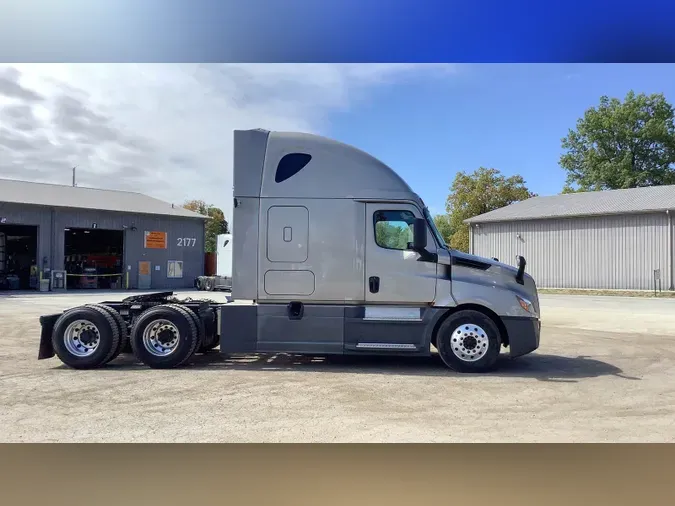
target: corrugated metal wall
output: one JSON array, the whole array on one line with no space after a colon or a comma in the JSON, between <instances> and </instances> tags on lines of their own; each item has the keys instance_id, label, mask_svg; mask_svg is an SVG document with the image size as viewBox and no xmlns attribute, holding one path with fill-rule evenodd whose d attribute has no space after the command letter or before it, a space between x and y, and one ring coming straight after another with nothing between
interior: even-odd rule
<instances>
[{"instance_id":1,"label":"corrugated metal wall","mask_svg":"<svg viewBox=\"0 0 675 506\"><path fill-rule=\"evenodd\" d=\"M8 224L35 225L39 226L38 241L38 257L47 259L46 267L57 270L64 269L64 228L92 228L95 222L98 229L111 230L124 230L125 267L129 273L130 288L136 288L138 284L138 261L148 261L152 263L152 288L163 289L186 288L193 287L195 277L203 274L204 266L204 221L197 219L142 215L75 209L52 209L46 207L0 203L0 217L5 218ZM144 249L144 231L167 232L167 249ZM167 278L167 264L169 260L183 261L183 277L179 279ZM180 238L195 239L187 242L177 240Z\"/></svg>"},{"instance_id":2,"label":"corrugated metal wall","mask_svg":"<svg viewBox=\"0 0 675 506\"><path fill-rule=\"evenodd\" d=\"M660 269L662 289L669 289L671 276L670 251L668 228L669 221L666 213L631 215L496 223L487 223L473 226L473 253L485 257L496 257L503 262L515 265L515 255L523 255L527 261L527 269L540 287L559 288L626 289L651 290L654 286L654 270Z\"/></svg>"}]
</instances>

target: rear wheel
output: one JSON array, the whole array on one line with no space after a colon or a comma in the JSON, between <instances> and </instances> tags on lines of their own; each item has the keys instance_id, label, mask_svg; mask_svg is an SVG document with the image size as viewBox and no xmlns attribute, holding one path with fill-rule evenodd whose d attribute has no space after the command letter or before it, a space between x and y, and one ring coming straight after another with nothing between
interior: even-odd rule
<instances>
[{"instance_id":1,"label":"rear wheel","mask_svg":"<svg viewBox=\"0 0 675 506\"><path fill-rule=\"evenodd\" d=\"M211 350L220 344L218 337L215 331L215 314L212 309L206 311L206 315L202 316L208 320L208 326L204 321L200 315L195 311L186 308L194 317L195 323L199 332L199 345L197 348L197 353L205 353Z\"/></svg>"},{"instance_id":2,"label":"rear wheel","mask_svg":"<svg viewBox=\"0 0 675 506\"><path fill-rule=\"evenodd\" d=\"M215 288L215 283L213 279L214 278L205 278L204 283L204 290L209 291L213 291Z\"/></svg>"},{"instance_id":3,"label":"rear wheel","mask_svg":"<svg viewBox=\"0 0 675 506\"><path fill-rule=\"evenodd\" d=\"M193 321L197 329L198 342L196 348L195 352L199 352L202 350L203 346L206 341L206 329L204 323L200 317L197 312L187 307L172 304L168 306L175 308L179 311L183 312L189 316Z\"/></svg>"},{"instance_id":4,"label":"rear wheel","mask_svg":"<svg viewBox=\"0 0 675 506\"><path fill-rule=\"evenodd\" d=\"M94 307L99 308L107 312L115 320L120 336L118 347L108 360L109 363L122 353L127 352L129 348L129 335L126 322L120 314L111 307L101 304L88 304L84 307Z\"/></svg>"},{"instance_id":5,"label":"rear wheel","mask_svg":"<svg viewBox=\"0 0 675 506\"><path fill-rule=\"evenodd\" d=\"M463 310L449 316L442 324L438 330L436 347L442 360L449 368L458 372L486 372L492 369L495 365L500 352L501 340L499 329L493 320L481 312L470 310Z\"/></svg>"},{"instance_id":6,"label":"rear wheel","mask_svg":"<svg viewBox=\"0 0 675 506\"><path fill-rule=\"evenodd\" d=\"M200 341L199 330L189 310L178 305L168 304L154 307L141 314L136 321L131 333L131 345L135 356L142 362L152 368L173 368L184 364L195 352Z\"/></svg>"},{"instance_id":7,"label":"rear wheel","mask_svg":"<svg viewBox=\"0 0 675 506\"><path fill-rule=\"evenodd\" d=\"M83 306L66 311L56 322L52 335L52 342L55 353L64 364L77 369L91 369L99 367L108 362L120 348L120 334L118 326L114 318L104 309L94 306Z\"/></svg>"}]
</instances>

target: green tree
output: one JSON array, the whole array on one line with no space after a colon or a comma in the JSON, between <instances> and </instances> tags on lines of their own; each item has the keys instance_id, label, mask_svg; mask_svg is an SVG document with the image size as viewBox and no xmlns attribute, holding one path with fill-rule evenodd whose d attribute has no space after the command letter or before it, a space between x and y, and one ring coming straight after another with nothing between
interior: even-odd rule
<instances>
[{"instance_id":1,"label":"green tree","mask_svg":"<svg viewBox=\"0 0 675 506\"><path fill-rule=\"evenodd\" d=\"M527 189L524 179L519 175L505 177L498 169L481 167L471 174L463 172L458 172L452 184L446 203L446 209L449 216L449 229L453 231L448 244L453 248L463 251L468 252L469 248L469 228L464 220L508 205L535 196Z\"/></svg>"},{"instance_id":2,"label":"green tree","mask_svg":"<svg viewBox=\"0 0 675 506\"><path fill-rule=\"evenodd\" d=\"M564 194L579 193L588 190L580 189L582 188L572 186L570 183L566 183L563 187L561 193Z\"/></svg>"},{"instance_id":3,"label":"green tree","mask_svg":"<svg viewBox=\"0 0 675 506\"><path fill-rule=\"evenodd\" d=\"M440 214L433 217L436 227L446 242L449 246L454 230L451 224L450 217L448 214Z\"/></svg>"},{"instance_id":4,"label":"green tree","mask_svg":"<svg viewBox=\"0 0 675 506\"><path fill-rule=\"evenodd\" d=\"M560 158L559 164L567 172L567 180L563 193L586 191L629 188L670 184L675 184L675 129L673 108L666 100L663 94L635 94L632 90L626 96L623 102L616 98L601 97L599 106L588 109L578 121L575 130L570 130L567 136L562 139L562 148L566 151Z\"/></svg>"},{"instance_id":5,"label":"green tree","mask_svg":"<svg viewBox=\"0 0 675 506\"><path fill-rule=\"evenodd\" d=\"M409 242L412 242L412 232L409 226L396 226L385 221L378 221L376 224L376 235L378 244L391 248L398 249L406 249Z\"/></svg>"},{"instance_id":6,"label":"green tree","mask_svg":"<svg viewBox=\"0 0 675 506\"><path fill-rule=\"evenodd\" d=\"M212 205L206 203L202 200L188 200L183 206L184 208L209 217L210 219L206 221L205 228L205 252L216 252L217 246L217 236L221 234L226 234L229 230L228 224L221 209Z\"/></svg>"}]
</instances>

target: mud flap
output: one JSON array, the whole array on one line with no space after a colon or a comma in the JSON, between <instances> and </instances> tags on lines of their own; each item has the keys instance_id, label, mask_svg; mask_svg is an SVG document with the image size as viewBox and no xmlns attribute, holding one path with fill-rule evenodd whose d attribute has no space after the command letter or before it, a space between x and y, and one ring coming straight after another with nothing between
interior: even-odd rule
<instances>
[{"instance_id":1,"label":"mud flap","mask_svg":"<svg viewBox=\"0 0 675 506\"><path fill-rule=\"evenodd\" d=\"M52 334L55 322L62 315L57 314L51 315L41 316L39 320L41 325L41 333L39 349L38 360L48 359L54 357L55 355L52 342Z\"/></svg>"},{"instance_id":2,"label":"mud flap","mask_svg":"<svg viewBox=\"0 0 675 506\"><path fill-rule=\"evenodd\" d=\"M535 318L517 317L503 317L502 320L506 328L509 339L510 356L514 358L528 354L536 350L539 346L541 325L540 320Z\"/></svg>"}]
</instances>

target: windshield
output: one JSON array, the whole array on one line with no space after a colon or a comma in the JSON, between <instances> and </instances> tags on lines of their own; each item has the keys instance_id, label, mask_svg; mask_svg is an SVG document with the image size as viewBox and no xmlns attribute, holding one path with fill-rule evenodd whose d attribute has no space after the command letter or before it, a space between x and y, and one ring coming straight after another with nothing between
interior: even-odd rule
<instances>
[{"instance_id":1,"label":"windshield","mask_svg":"<svg viewBox=\"0 0 675 506\"><path fill-rule=\"evenodd\" d=\"M424 211L424 216L438 244L444 249L448 249L448 247L439 231L438 230L433 219L430 214L427 208L425 206Z\"/></svg>"}]
</instances>

